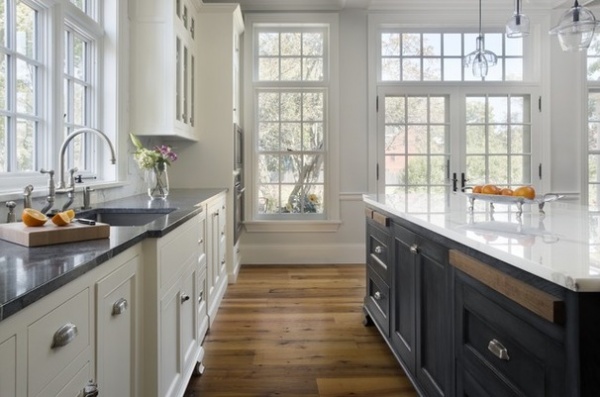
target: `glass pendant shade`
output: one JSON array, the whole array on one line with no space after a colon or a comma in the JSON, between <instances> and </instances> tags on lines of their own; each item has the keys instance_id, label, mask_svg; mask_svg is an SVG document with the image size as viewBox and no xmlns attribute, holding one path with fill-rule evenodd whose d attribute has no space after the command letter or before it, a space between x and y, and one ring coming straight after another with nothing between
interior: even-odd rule
<instances>
[{"instance_id":1,"label":"glass pendant shade","mask_svg":"<svg viewBox=\"0 0 600 397\"><path fill-rule=\"evenodd\" d=\"M562 15L557 25L548 32L557 36L562 49L565 51L582 51L588 48L593 38L596 27L598 23L593 13L588 9L579 5L576 0L574 6L572 7Z\"/></svg>"},{"instance_id":2,"label":"glass pendant shade","mask_svg":"<svg viewBox=\"0 0 600 397\"><path fill-rule=\"evenodd\" d=\"M491 51L485 49L484 36L480 33L476 40L476 50L466 55L464 59L465 67L471 67L474 76L479 77L485 77L488 72L488 68L497 64L497 55Z\"/></svg>"},{"instance_id":3,"label":"glass pendant shade","mask_svg":"<svg viewBox=\"0 0 600 397\"><path fill-rule=\"evenodd\" d=\"M521 13L520 0L515 0L515 10L513 16L507 21L506 26L506 33L507 37L512 38L520 38L529 35L530 29L530 22L529 18L525 15Z\"/></svg>"}]
</instances>

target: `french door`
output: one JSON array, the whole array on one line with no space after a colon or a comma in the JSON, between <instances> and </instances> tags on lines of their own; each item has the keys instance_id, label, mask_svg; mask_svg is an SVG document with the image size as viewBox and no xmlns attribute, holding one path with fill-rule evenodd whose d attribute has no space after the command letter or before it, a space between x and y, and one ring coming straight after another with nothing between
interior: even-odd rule
<instances>
[{"instance_id":1,"label":"french door","mask_svg":"<svg viewBox=\"0 0 600 397\"><path fill-rule=\"evenodd\" d=\"M410 201L419 208L406 209L434 211L444 204L431 201L432 194L464 189L473 185L491 183L501 186L515 187L528 184L537 185L541 177L541 138L535 127L539 124L538 95L527 87L519 89L459 86L414 86L407 87L387 86L378 88L378 135L377 139L378 155L378 193L401 195L420 195L423 199Z\"/></svg>"}]
</instances>

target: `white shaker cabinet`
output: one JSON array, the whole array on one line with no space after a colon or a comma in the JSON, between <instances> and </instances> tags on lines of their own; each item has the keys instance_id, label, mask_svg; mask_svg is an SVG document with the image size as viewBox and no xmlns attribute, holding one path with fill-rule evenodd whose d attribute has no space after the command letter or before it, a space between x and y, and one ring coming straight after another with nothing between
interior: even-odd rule
<instances>
[{"instance_id":1,"label":"white shaker cabinet","mask_svg":"<svg viewBox=\"0 0 600 397\"><path fill-rule=\"evenodd\" d=\"M219 307L226 290L228 282L227 273L227 215L226 196L222 194L207 202L207 233L208 237L207 256L207 301L208 305L207 309L210 324L212 325L216 316Z\"/></svg>"},{"instance_id":2,"label":"white shaker cabinet","mask_svg":"<svg viewBox=\"0 0 600 397\"><path fill-rule=\"evenodd\" d=\"M196 48L197 36L197 17L201 1L196 0L131 0L131 74L131 118L132 130L136 135L145 136L178 137L188 140L198 140L196 129L197 119L196 115L197 79L198 60Z\"/></svg>"},{"instance_id":3,"label":"white shaker cabinet","mask_svg":"<svg viewBox=\"0 0 600 397\"><path fill-rule=\"evenodd\" d=\"M194 370L201 365L197 362L201 359L201 343L199 339L198 324L200 287L198 283L200 272L206 271L199 260L199 241L203 238L199 228L204 215L200 213L162 238L144 240L145 261L144 266L144 383L144 396L181 397Z\"/></svg>"},{"instance_id":4,"label":"white shaker cabinet","mask_svg":"<svg viewBox=\"0 0 600 397\"><path fill-rule=\"evenodd\" d=\"M90 380L97 382L99 389L113 390L109 384L112 380L103 375L101 369L119 366L133 368L134 362L125 363L120 360L133 360L133 353L125 358L122 356L104 355L102 340L110 337L111 343L122 343L101 331L110 328L101 315L96 316L96 309L102 305L95 292L96 285L101 285L100 280L109 280L111 274L125 264L138 259L141 246L137 245L127 250L6 319L0 322L0 396L35 397L57 396L62 397L79 397ZM134 333L131 328L135 329L135 321L119 329L119 337ZM98 381L97 372L103 379L104 384ZM130 394L128 390L125 395L135 397L140 394ZM125 381L135 383L135 379L131 378Z\"/></svg>"},{"instance_id":5,"label":"white shaker cabinet","mask_svg":"<svg viewBox=\"0 0 600 397\"><path fill-rule=\"evenodd\" d=\"M97 383L102 386L102 395L117 396L139 396L135 375L138 359L140 332L137 326L139 314L141 308L138 296L140 288L138 272L140 261L139 256L136 256L96 283L97 298L96 309L97 321Z\"/></svg>"}]
</instances>

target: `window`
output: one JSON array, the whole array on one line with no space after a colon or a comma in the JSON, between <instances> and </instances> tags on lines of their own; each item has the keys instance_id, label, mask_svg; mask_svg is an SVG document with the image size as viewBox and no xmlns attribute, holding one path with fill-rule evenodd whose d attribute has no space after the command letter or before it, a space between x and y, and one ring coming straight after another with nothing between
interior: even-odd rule
<instances>
[{"instance_id":1,"label":"window","mask_svg":"<svg viewBox=\"0 0 600 397\"><path fill-rule=\"evenodd\" d=\"M463 58L474 50L477 34L467 33L423 33L415 32L383 31L381 35L381 81L473 81L482 79L473 76L470 70L463 67ZM498 57L498 64L490 68L489 73L484 79L488 81L519 81L523 79L523 44L521 39L507 39L503 33L489 33L484 35L486 49L494 52Z\"/></svg>"},{"instance_id":2,"label":"window","mask_svg":"<svg viewBox=\"0 0 600 397\"><path fill-rule=\"evenodd\" d=\"M434 202L430 193L438 193L478 184L492 183L512 188L533 183L533 164L539 153L532 153L534 134L534 104L537 88L534 84L523 84L524 74L523 41L519 39L506 39L502 33L486 33L486 48L498 53L498 62L485 79L474 78L470 70L463 68L463 56L473 50L476 35L458 32L429 33L396 31L385 29L378 33L379 63L377 96L378 100L378 148L378 164L384 165L384 172L380 173L378 191L402 196L409 194L422 196L422 200L412 200L410 211L444 211L444 203Z\"/></svg>"},{"instance_id":3,"label":"window","mask_svg":"<svg viewBox=\"0 0 600 397\"><path fill-rule=\"evenodd\" d=\"M0 57L0 127L0 173L20 173L35 171L44 160L38 146L43 140L40 124L42 120L40 108L42 80L40 70L42 68L40 42L40 10L29 3L1 0L0 5Z\"/></svg>"},{"instance_id":4,"label":"window","mask_svg":"<svg viewBox=\"0 0 600 397\"><path fill-rule=\"evenodd\" d=\"M588 92L587 121L588 119L588 140L588 171L587 169L588 190L587 201L589 206L593 207L597 210L600 206L600 41L597 34L587 52L587 70Z\"/></svg>"},{"instance_id":5,"label":"window","mask_svg":"<svg viewBox=\"0 0 600 397\"><path fill-rule=\"evenodd\" d=\"M101 107L97 96L102 90L103 45L104 29L96 20L100 12L99 4L94 0L36 0L0 0L0 176L0 189L9 191L24 186L23 181L42 187L46 185L46 177L38 173L41 168L58 170L58 150L67 135L79 128L86 127L101 128ZM77 167L81 173L106 180L109 176L104 173L102 161L96 154L96 145L104 145L88 134L77 138L69 145L67 156L67 168ZM63 70L62 76L54 72Z\"/></svg>"},{"instance_id":6,"label":"window","mask_svg":"<svg viewBox=\"0 0 600 397\"><path fill-rule=\"evenodd\" d=\"M328 211L327 190L327 177L329 160L328 141L330 130L327 116L329 99L329 55L328 50L329 30L327 25L316 26L292 25L283 26L255 25L254 58L255 145L255 200L255 219L287 220L324 220Z\"/></svg>"}]
</instances>

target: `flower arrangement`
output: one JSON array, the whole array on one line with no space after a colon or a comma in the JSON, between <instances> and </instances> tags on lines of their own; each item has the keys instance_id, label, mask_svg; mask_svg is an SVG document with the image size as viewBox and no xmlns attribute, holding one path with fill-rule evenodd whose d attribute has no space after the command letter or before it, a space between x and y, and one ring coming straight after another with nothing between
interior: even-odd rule
<instances>
[{"instance_id":1,"label":"flower arrangement","mask_svg":"<svg viewBox=\"0 0 600 397\"><path fill-rule=\"evenodd\" d=\"M156 168L163 169L168 165L177 160L178 157L171 147L167 145L155 146L153 150L145 148L139 139L134 134L130 134L131 141L136 148L134 154L134 158L141 169L149 169Z\"/></svg>"},{"instance_id":2,"label":"flower arrangement","mask_svg":"<svg viewBox=\"0 0 600 397\"><path fill-rule=\"evenodd\" d=\"M283 213L316 213L319 205L319 200L317 194L310 194L306 195L299 195L291 196L285 206L282 210Z\"/></svg>"},{"instance_id":3,"label":"flower arrangement","mask_svg":"<svg viewBox=\"0 0 600 397\"><path fill-rule=\"evenodd\" d=\"M145 170L145 179L147 184L148 194L151 199L160 198L164 199L168 196L169 190L169 186L167 170L167 166L176 161L178 157L171 147L167 145L155 146L153 150L145 148L139 139L134 135L130 133L130 138L136 149L134 153L134 158L140 169Z\"/></svg>"}]
</instances>

